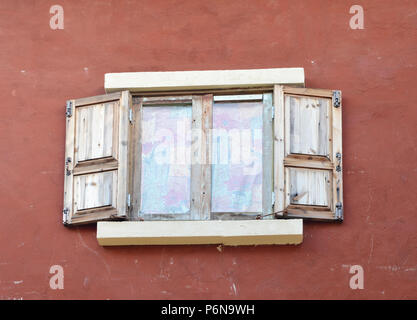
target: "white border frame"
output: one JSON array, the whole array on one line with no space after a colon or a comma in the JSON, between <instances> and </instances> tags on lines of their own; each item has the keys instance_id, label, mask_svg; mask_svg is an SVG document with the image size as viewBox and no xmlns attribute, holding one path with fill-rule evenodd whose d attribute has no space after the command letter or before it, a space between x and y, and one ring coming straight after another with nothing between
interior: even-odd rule
<instances>
[{"instance_id":1,"label":"white border frame","mask_svg":"<svg viewBox=\"0 0 417 320\"><path fill-rule=\"evenodd\" d=\"M271 87L276 84L289 85L304 87L304 68L272 68L270 69L225 70L185 71L143 72L109 73L105 74L104 88L107 93L118 91L128 90L132 92L152 92L182 90L217 89Z\"/></svg>"},{"instance_id":2,"label":"white border frame","mask_svg":"<svg viewBox=\"0 0 417 320\"><path fill-rule=\"evenodd\" d=\"M136 221L114 222L97 222L97 238L100 245L105 246L136 245L171 245L194 244L214 244L233 245L300 244L303 240L303 219L293 219L291 220L234 220L220 221L216 220L206 221ZM166 72L143 72L111 73L105 74L105 82L104 86L107 93L118 91L128 90L132 93L139 92L169 92L175 95L175 91L186 90L217 89L274 88L275 85L289 85L305 87L304 68L274 68L272 69L231 70L182 71Z\"/></svg>"},{"instance_id":3,"label":"white border frame","mask_svg":"<svg viewBox=\"0 0 417 320\"><path fill-rule=\"evenodd\" d=\"M303 237L303 224L302 219L293 219L289 220L251 220L203 221L137 221L115 222L98 222L97 229L97 238L100 245L105 246L140 245L173 245L196 244L218 244L235 246L240 245L279 245L298 244L302 243Z\"/></svg>"}]
</instances>

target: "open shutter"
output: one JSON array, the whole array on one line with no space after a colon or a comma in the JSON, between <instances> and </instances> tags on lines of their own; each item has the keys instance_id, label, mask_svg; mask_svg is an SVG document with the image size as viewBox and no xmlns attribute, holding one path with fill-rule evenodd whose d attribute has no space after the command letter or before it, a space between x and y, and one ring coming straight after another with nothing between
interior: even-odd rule
<instances>
[{"instance_id":1,"label":"open shutter","mask_svg":"<svg viewBox=\"0 0 417 320\"><path fill-rule=\"evenodd\" d=\"M110 94L67 101L66 126L65 175L63 221L65 225L87 223L103 220L126 218L127 214L129 195L128 191L129 181L128 169L129 151L129 133L130 129L129 118L131 107L131 96L128 90Z\"/></svg>"},{"instance_id":2,"label":"open shutter","mask_svg":"<svg viewBox=\"0 0 417 320\"><path fill-rule=\"evenodd\" d=\"M274 180L275 202L274 211L285 217L291 217L324 220L343 220L342 135L342 110L341 91L285 87L276 85L274 95L276 109L274 127L275 136L274 163Z\"/></svg>"}]
</instances>

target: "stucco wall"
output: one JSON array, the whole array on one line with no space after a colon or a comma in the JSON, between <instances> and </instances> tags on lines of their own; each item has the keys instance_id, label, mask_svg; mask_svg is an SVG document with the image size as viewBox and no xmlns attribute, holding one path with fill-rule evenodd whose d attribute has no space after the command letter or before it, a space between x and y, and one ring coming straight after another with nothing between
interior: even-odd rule
<instances>
[{"instance_id":1,"label":"stucco wall","mask_svg":"<svg viewBox=\"0 0 417 320\"><path fill-rule=\"evenodd\" d=\"M267 299L320 298L417 298L417 237L416 233L417 145L416 70L417 10L416 1L286 1L164 1L160 0L138 1L117 0L51 1L2 0L0 7L0 299L105 298L149 299L170 298L182 299L241 298ZM307 87L343 90L344 197L345 219L344 224L304 223L304 244L297 246L226 247L221 252L214 246L137 247L103 248L98 245L94 225L67 229L61 223L63 187L65 124L64 105L67 99L102 94L105 72L264 68L305 67ZM354 3L363 5L365 12L365 30L351 30L349 9ZM365 290L352 290L349 286L349 267L358 264L364 267ZM49 269L53 264L63 265L65 274L65 290L51 290ZM51 30L49 7L58 3L64 7L64 30Z\"/></svg>"}]
</instances>

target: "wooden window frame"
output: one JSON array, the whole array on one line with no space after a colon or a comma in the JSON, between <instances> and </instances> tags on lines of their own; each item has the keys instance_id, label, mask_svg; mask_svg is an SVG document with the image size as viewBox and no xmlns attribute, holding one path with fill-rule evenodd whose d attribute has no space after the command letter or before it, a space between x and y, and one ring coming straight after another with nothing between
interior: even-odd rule
<instances>
[{"instance_id":1,"label":"wooden window frame","mask_svg":"<svg viewBox=\"0 0 417 320\"><path fill-rule=\"evenodd\" d=\"M136 161L140 151L140 130L141 112L136 112L142 103L155 104L190 101L193 105L192 126L206 131L206 136L199 148L198 157L206 157L209 161L200 165L192 165L192 175L191 196L194 221L175 221L169 220L153 221L98 222L97 237L101 245L164 244L187 244L220 243L232 245L271 244L297 244L302 242L302 220L343 221L343 202L341 100L337 109L332 108L330 126L332 142L328 158L312 161L312 157L288 154L288 121L284 115L288 111L285 106L284 94L331 98L334 106L334 95L337 91L304 88L304 70L300 68L279 68L273 69L160 72L118 73L105 75L105 89L108 94L101 96L70 100L73 107L120 99L123 106L123 117L118 145L113 144L112 156L98 162L66 163L64 197L64 224L79 224L104 220L142 220L133 216L140 202L133 195L140 190L140 174ZM269 111L265 111L263 116L272 122L262 127L271 130L271 144L266 143L267 152L263 149L263 168L271 167L267 174L272 184L262 190L274 190L263 197L263 206L262 219L266 221L255 220L255 215L220 213L212 214L210 209L211 193L211 136L207 132L212 126L212 111L215 95L256 95L271 92L274 98ZM118 169L117 210L97 211L81 215L73 214L73 176ZM287 168L303 168L331 171L331 207L326 212L319 207L315 208L289 205ZM74 158L74 142L67 138L65 159ZM73 132L74 120L67 117L67 132ZM205 230L203 235L187 231L191 228ZM120 148L124 149L122 160L116 158L120 153ZM216 221L216 218L228 218L232 221ZM279 218L293 218L290 224ZM153 227L148 233L147 225ZM244 221L239 219L254 219Z\"/></svg>"},{"instance_id":2,"label":"wooden window frame","mask_svg":"<svg viewBox=\"0 0 417 320\"><path fill-rule=\"evenodd\" d=\"M289 154L288 110L284 108L284 95L300 95L306 97L323 97L333 102L335 91L329 90L299 88L289 86L276 85L272 88L253 88L249 90L242 88L203 90L180 92L154 92L147 94L142 92L134 94L128 91L81 99L71 100L73 108L82 107L104 102L120 100L124 110L123 117L116 112L114 126L116 131L124 132L125 137L121 140L115 135L114 141L120 140L117 144L113 143L112 156L98 160L89 160L78 163L72 150L76 150L75 142L67 139L66 157L74 160L66 164L64 208L69 208L70 213L63 222L74 224L91 222L95 220L126 218L132 220L235 220L255 219L260 216L264 219L281 218L299 218L319 220L343 220L343 212L336 215L336 208L343 204L342 159L337 159L337 154L341 155L342 151L341 105L329 114L328 128L332 142L327 157L316 157L313 161L309 155ZM133 195L140 194L140 166L141 148L140 144L141 112L143 105L170 105L174 104L192 104L192 128L201 130L204 136L197 148L198 161L192 165L191 182L191 215L157 215L137 216L140 200ZM263 121L263 178L262 213L235 213L229 212L211 213L211 179L212 171L211 158L212 138L210 132L213 126L212 112L214 103L225 100L238 102L259 99L261 93L264 102ZM117 201L119 208L115 213L100 208L83 211L81 216L73 210L71 201L73 184L73 177L96 172L111 171L116 169L126 176L127 184L119 180L118 189L123 190ZM332 176L330 206L325 210L321 207L317 207L289 204L289 168L304 168L322 170L330 170ZM119 160L115 158L117 154L117 148L124 148L122 141L127 140L129 144L127 155L128 161L118 169ZM73 131L75 117L67 117L67 132ZM126 121L129 108L133 112L132 126ZM125 204L123 200L126 194L127 198L133 200L133 205ZM273 101L264 100L269 93L273 93ZM124 125L118 124L119 118ZM264 134L268 130L271 134Z\"/></svg>"},{"instance_id":3,"label":"wooden window frame","mask_svg":"<svg viewBox=\"0 0 417 320\"><path fill-rule=\"evenodd\" d=\"M150 220L154 221L161 220L165 221L170 220L209 220L209 203L211 195L211 184L210 167L205 159L210 159L211 151L210 137L208 133L212 126L211 107L211 103L212 95L180 95L178 96L156 96L150 97L136 96L132 96L133 104L132 103L134 118L132 144L131 165L133 178L131 182L133 193L133 203L129 214L130 220ZM191 105L192 111L192 130L198 130L202 133L199 145L192 144L191 157L192 155L191 176L191 193L190 212L185 214L172 214L160 213L144 214L140 213L141 183L141 163L142 159L141 140L141 123L143 106L160 106Z\"/></svg>"},{"instance_id":4,"label":"wooden window frame","mask_svg":"<svg viewBox=\"0 0 417 320\"><path fill-rule=\"evenodd\" d=\"M213 98L213 107L215 103L234 102L242 102L255 101L263 103L262 118L262 191L262 212L211 212L211 220L251 220L265 216L265 219L271 219L272 208L273 176L273 117L272 113L273 109L273 92L270 90L266 90L255 94L252 92L241 92L237 95L215 95Z\"/></svg>"},{"instance_id":5,"label":"wooden window frame","mask_svg":"<svg viewBox=\"0 0 417 320\"><path fill-rule=\"evenodd\" d=\"M138 220L162 221L179 220L238 220L255 219L260 216L265 216L265 219L271 219L272 210L273 174L273 93L270 89L266 91L257 89L255 95L252 91L249 95L245 91L241 92L238 88L240 95L227 94L215 95L215 93L207 94L203 93L183 95L159 95L145 96L136 94L132 95L132 106L134 118L131 142L131 157L130 162L132 178L130 182L132 193L132 205L129 211L129 219L133 221ZM262 161L263 165L262 202L262 212L245 213L241 212L211 212L212 150L213 108L215 102L224 103L224 99L234 102L263 101L263 144ZM144 214L140 213L141 181L141 124L143 107L152 106L172 106L190 104L192 108L192 129L201 132L200 144L192 144L191 156L193 154L191 170L191 194L190 213L184 214L172 214L160 213Z\"/></svg>"},{"instance_id":6,"label":"wooden window frame","mask_svg":"<svg viewBox=\"0 0 417 320\"><path fill-rule=\"evenodd\" d=\"M328 157L315 156L315 161L311 159L311 155L289 154L289 129L287 124L290 111L285 110L283 98L285 94L312 97L323 97L334 101L334 90L312 89L300 88L292 86L275 85L271 88L253 88L249 91L244 88L201 90L196 90L180 92L154 92L133 94L133 101L138 99L147 103L169 104L175 101L191 101L196 104L193 108L193 128L203 128L201 123L206 123L203 132L212 129L212 113L214 103L222 96L231 101L247 101L247 95L252 95L252 100L256 95L272 93L272 99L269 103L264 100L263 127L263 206L262 213L233 213L229 212L211 213L211 165L205 164L200 167L193 165L191 182L193 215L191 220L244 220L248 219L299 218L317 220L343 221L343 215L335 215L338 204L343 204L343 185L342 171L337 171L336 160L336 153L342 153L341 105L337 110L330 106L331 111L329 115L328 126L332 142L328 151ZM325 211L322 207L295 205L289 205L289 190L288 168L305 168L323 170L331 170L331 188L329 206ZM211 138L208 134L200 147L204 152L206 159L211 159ZM162 220L161 218L168 220L187 220L180 216L174 218L163 215L156 219L150 215L143 220ZM134 170L134 179L140 181L138 170ZM138 203L134 199L133 211L137 213ZM138 188L134 187L134 194L138 194ZM198 112L204 113L203 119L200 117ZM130 214L132 221L138 218ZM271 130L271 135L264 133ZM136 114L135 121L140 120ZM339 160L339 168L343 162ZM137 108L134 103L135 115ZM135 135L139 130L134 129Z\"/></svg>"}]
</instances>

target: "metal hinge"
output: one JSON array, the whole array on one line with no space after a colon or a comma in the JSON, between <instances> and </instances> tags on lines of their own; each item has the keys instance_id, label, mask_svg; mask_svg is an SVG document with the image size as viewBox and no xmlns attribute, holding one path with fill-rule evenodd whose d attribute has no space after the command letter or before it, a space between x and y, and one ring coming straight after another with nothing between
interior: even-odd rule
<instances>
[{"instance_id":1,"label":"metal hinge","mask_svg":"<svg viewBox=\"0 0 417 320\"><path fill-rule=\"evenodd\" d=\"M274 206L275 202L275 192L272 192L272 198L271 200L272 204L272 208Z\"/></svg>"},{"instance_id":2,"label":"metal hinge","mask_svg":"<svg viewBox=\"0 0 417 320\"><path fill-rule=\"evenodd\" d=\"M342 154L339 152L336 153L336 158L338 162L336 167L336 171L339 172L341 171L341 164Z\"/></svg>"},{"instance_id":3,"label":"metal hinge","mask_svg":"<svg viewBox=\"0 0 417 320\"><path fill-rule=\"evenodd\" d=\"M274 119L275 113L275 108L276 107L272 106L272 119Z\"/></svg>"},{"instance_id":4,"label":"metal hinge","mask_svg":"<svg viewBox=\"0 0 417 320\"><path fill-rule=\"evenodd\" d=\"M133 111L130 107L129 112L129 121L132 125L133 121Z\"/></svg>"},{"instance_id":5,"label":"metal hinge","mask_svg":"<svg viewBox=\"0 0 417 320\"><path fill-rule=\"evenodd\" d=\"M69 210L68 208L64 208L63 211L63 224L66 225L68 224L68 218Z\"/></svg>"},{"instance_id":6,"label":"metal hinge","mask_svg":"<svg viewBox=\"0 0 417 320\"><path fill-rule=\"evenodd\" d=\"M129 209L131 206L131 196L130 192L127 196L127 208Z\"/></svg>"},{"instance_id":7,"label":"metal hinge","mask_svg":"<svg viewBox=\"0 0 417 320\"><path fill-rule=\"evenodd\" d=\"M71 101L67 101L66 104L66 117L71 117L72 115L72 103Z\"/></svg>"},{"instance_id":8,"label":"metal hinge","mask_svg":"<svg viewBox=\"0 0 417 320\"><path fill-rule=\"evenodd\" d=\"M69 163L71 163L71 161L72 161L70 157L68 157L65 162L66 170L66 175L69 176L71 175L71 170L69 168Z\"/></svg>"},{"instance_id":9,"label":"metal hinge","mask_svg":"<svg viewBox=\"0 0 417 320\"><path fill-rule=\"evenodd\" d=\"M341 202L337 202L336 204L335 213L335 218L338 220L342 221L343 219L343 206Z\"/></svg>"},{"instance_id":10,"label":"metal hinge","mask_svg":"<svg viewBox=\"0 0 417 320\"><path fill-rule=\"evenodd\" d=\"M333 92L332 99L333 103L333 107L338 108L341 106L341 91L337 90L334 90Z\"/></svg>"}]
</instances>

